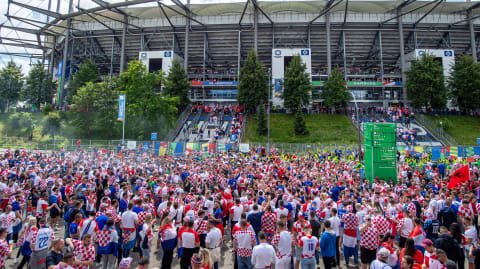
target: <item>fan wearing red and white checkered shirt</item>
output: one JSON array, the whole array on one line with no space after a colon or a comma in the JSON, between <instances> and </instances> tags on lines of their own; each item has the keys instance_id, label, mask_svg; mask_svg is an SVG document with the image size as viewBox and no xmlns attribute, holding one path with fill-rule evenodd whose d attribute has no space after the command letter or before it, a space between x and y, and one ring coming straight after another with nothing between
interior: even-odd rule
<instances>
[{"instance_id":1,"label":"fan wearing red and white checkered shirt","mask_svg":"<svg viewBox=\"0 0 480 269\"><path fill-rule=\"evenodd\" d=\"M458 215L459 215L461 219L465 217L468 217L473 218L474 213L470 206L469 202L467 199L463 199L465 200L462 200L462 205L459 209L458 211Z\"/></svg>"},{"instance_id":2,"label":"fan wearing red and white checkered shirt","mask_svg":"<svg viewBox=\"0 0 480 269\"><path fill-rule=\"evenodd\" d=\"M267 209L263 215L261 219L261 230L265 233L266 233L267 242L271 242L271 238L272 239L275 232L275 226L276 218L275 214L271 212L271 208L267 205Z\"/></svg>"},{"instance_id":3,"label":"fan wearing red and white checkered shirt","mask_svg":"<svg viewBox=\"0 0 480 269\"><path fill-rule=\"evenodd\" d=\"M77 240L69 238L66 239L66 244L72 248L75 255L76 262L80 264L75 265L75 269L88 269L95 259L95 249L91 242L91 237L89 234L85 234L82 241Z\"/></svg>"},{"instance_id":4,"label":"fan wearing red and white checkered shirt","mask_svg":"<svg viewBox=\"0 0 480 269\"><path fill-rule=\"evenodd\" d=\"M207 234L208 227L207 226L208 222L207 219L209 219L205 217L205 212L202 210L200 210L198 214L198 220L197 218L194 222L194 230L198 233L201 247L205 247L205 241Z\"/></svg>"},{"instance_id":5,"label":"fan wearing red and white checkered shirt","mask_svg":"<svg viewBox=\"0 0 480 269\"><path fill-rule=\"evenodd\" d=\"M255 234L247 229L245 220L240 221L241 230L236 232L233 237L233 246L236 251L238 258L239 268L241 263L243 265L245 259L250 259L252 254L252 250L255 245L257 245L255 237ZM245 262L245 267L249 266Z\"/></svg>"},{"instance_id":6,"label":"fan wearing red and white checkered shirt","mask_svg":"<svg viewBox=\"0 0 480 269\"><path fill-rule=\"evenodd\" d=\"M295 244L295 238L293 234L288 231L286 231L283 225L278 225L278 231L273 238L271 244L275 247L277 259L276 258L275 268L281 269L286 268L290 268L292 252L292 249ZM281 224L280 220L277 224Z\"/></svg>"},{"instance_id":7,"label":"fan wearing red and white checkered shirt","mask_svg":"<svg viewBox=\"0 0 480 269\"><path fill-rule=\"evenodd\" d=\"M368 216L364 219L366 220L364 225L360 228L360 244L361 250L365 250L374 251L376 252L378 245L378 237L379 235L378 230L376 226L372 224L371 218ZM375 256L374 254L374 258L375 260Z\"/></svg>"},{"instance_id":8,"label":"fan wearing red and white checkered shirt","mask_svg":"<svg viewBox=\"0 0 480 269\"><path fill-rule=\"evenodd\" d=\"M0 268L6 268L6 257L11 255L13 244L10 247L8 244L5 240L6 236L7 236L7 232L5 231L4 233L0 234Z\"/></svg>"},{"instance_id":9,"label":"fan wearing red and white checkered shirt","mask_svg":"<svg viewBox=\"0 0 480 269\"><path fill-rule=\"evenodd\" d=\"M381 215L379 215L380 213L378 209L375 209L374 212L375 212L375 216L372 220L372 224L374 224L377 228L380 235L385 235L388 231L389 233L389 227L390 227L389 223L386 218Z\"/></svg>"}]
</instances>

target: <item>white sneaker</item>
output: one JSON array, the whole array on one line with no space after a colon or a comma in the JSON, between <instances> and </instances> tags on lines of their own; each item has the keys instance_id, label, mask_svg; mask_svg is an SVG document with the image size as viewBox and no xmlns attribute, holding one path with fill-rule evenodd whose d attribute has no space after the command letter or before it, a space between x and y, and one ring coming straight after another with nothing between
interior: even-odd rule
<instances>
[{"instance_id":1,"label":"white sneaker","mask_svg":"<svg viewBox=\"0 0 480 269\"><path fill-rule=\"evenodd\" d=\"M15 258L13 263L16 264L17 262L17 258Z\"/></svg>"}]
</instances>

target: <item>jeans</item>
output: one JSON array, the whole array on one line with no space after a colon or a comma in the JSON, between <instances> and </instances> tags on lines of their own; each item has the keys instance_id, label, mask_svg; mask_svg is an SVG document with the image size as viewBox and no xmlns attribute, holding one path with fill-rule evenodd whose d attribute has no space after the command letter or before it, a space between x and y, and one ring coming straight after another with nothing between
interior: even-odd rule
<instances>
[{"instance_id":1,"label":"jeans","mask_svg":"<svg viewBox=\"0 0 480 269\"><path fill-rule=\"evenodd\" d=\"M301 258L301 268L304 269L315 269L315 258L313 257L311 258Z\"/></svg>"},{"instance_id":2,"label":"jeans","mask_svg":"<svg viewBox=\"0 0 480 269\"><path fill-rule=\"evenodd\" d=\"M141 246L142 257L146 258L150 258L150 246L147 248L146 249Z\"/></svg>"},{"instance_id":3,"label":"jeans","mask_svg":"<svg viewBox=\"0 0 480 269\"><path fill-rule=\"evenodd\" d=\"M251 256L247 257L242 257L237 255L238 268L241 269L253 269L253 266L251 262Z\"/></svg>"},{"instance_id":4,"label":"jeans","mask_svg":"<svg viewBox=\"0 0 480 269\"><path fill-rule=\"evenodd\" d=\"M115 263L115 261L116 257L112 254L104 254L101 256L102 268L103 269L114 269Z\"/></svg>"}]
</instances>

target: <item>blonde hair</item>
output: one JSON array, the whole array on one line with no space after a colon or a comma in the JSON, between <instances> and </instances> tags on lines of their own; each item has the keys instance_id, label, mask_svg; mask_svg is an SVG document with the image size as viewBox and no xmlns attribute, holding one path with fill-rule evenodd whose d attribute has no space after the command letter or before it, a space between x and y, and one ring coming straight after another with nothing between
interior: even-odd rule
<instances>
[{"instance_id":1,"label":"blonde hair","mask_svg":"<svg viewBox=\"0 0 480 269\"><path fill-rule=\"evenodd\" d=\"M202 258L202 265L207 265L209 269L213 267L213 262L210 255L210 251L208 249L202 248L201 248L199 252L201 254Z\"/></svg>"},{"instance_id":2,"label":"blonde hair","mask_svg":"<svg viewBox=\"0 0 480 269\"><path fill-rule=\"evenodd\" d=\"M171 217L167 215L166 217L163 217L161 224L162 227L172 222L172 218Z\"/></svg>"},{"instance_id":3,"label":"blonde hair","mask_svg":"<svg viewBox=\"0 0 480 269\"><path fill-rule=\"evenodd\" d=\"M28 224L29 229L30 227L38 225L37 224L37 218L34 217L34 216L30 216L27 218Z\"/></svg>"}]
</instances>

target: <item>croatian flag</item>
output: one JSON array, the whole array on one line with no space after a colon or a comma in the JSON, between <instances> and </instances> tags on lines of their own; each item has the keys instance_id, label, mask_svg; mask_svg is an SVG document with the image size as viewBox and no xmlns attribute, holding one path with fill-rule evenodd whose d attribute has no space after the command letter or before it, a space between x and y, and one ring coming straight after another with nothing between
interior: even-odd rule
<instances>
[{"instance_id":1,"label":"croatian flag","mask_svg":"<svg viewBox=\"0 0 480 269\"><path fill-rule=\"evenodd\" d=\"M409 237L413 238L414 242L415 242L415 246L420 246L426 238L425 233L421 227L420 225L417 225L412 231L409 235Z\"/></svg>"}]
</instances>

